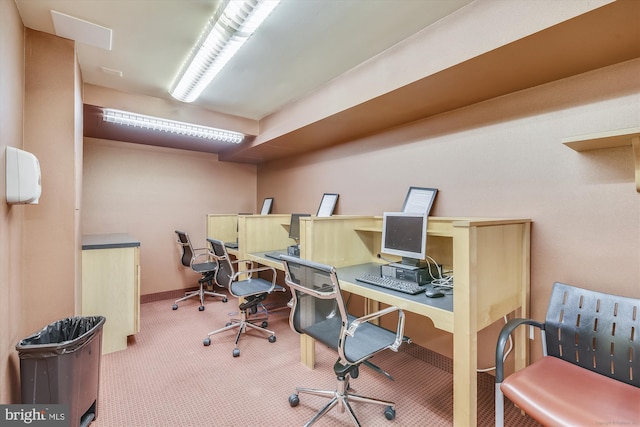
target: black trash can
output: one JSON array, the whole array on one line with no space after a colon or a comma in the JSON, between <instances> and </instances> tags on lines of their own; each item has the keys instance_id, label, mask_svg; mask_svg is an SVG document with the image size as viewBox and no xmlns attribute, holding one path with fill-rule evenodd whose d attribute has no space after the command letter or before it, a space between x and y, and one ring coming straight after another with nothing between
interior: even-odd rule
<instances>
[{"instance_id":1,"label":"black trash can","mask_svg":"<svg viewBox=\"0 0 640 427\"><path fill-rule=\"evenodd\" d=\"M102 342L102 328L106 320L103 316L66 318L50 324L38 332L22 340L15 347L19 353L20 365L22 404L68 404L70 426L87 426L97 417L100 365Z\"/></svg>"}]
</instances>

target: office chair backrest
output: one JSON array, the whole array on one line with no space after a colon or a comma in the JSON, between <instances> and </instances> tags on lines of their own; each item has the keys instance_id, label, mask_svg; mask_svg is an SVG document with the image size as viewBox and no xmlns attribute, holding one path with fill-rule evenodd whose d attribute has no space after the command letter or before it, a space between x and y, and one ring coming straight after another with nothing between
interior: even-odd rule
<instances>
[{"instance_id":1,"label":"office chair backrest","mask_svg":"<svg viewBox=\"0 0 640 427\"><path fill-rule=\"evenodd\" d=\"M337 350L343 360L351 361L344 356L340 339L344 328L348 327L349 319L337 278L335 268L299 258L282 255L285 272L285 282L291 288L293 297L293 307L290 314L290 325L293 330L301 334L306 334L328 346Z\"/></svg>"},{"instance_id":2,"label":"office chair backrest","mask_svg":"<svg viewBox=\"0 0 640 427\"><path fill-rule=\"evenodd\" d=\"M181 246L182 250L182 254L181 261L182 265L186 267L190 267L192 260L194 256L194 251L191 243L187 233L185 232L176 230L175 232L178 237L177 243Z\"/></svg>"},{"instance_id":3,"label":"office chair backrest","mask_svg":"<svg viewBox=\"0 0 640 427\"><path fill-rule=\"evenodd\" d=\"M210 245L212 254L217 263L217 269L215 277L216 282L219 286L227 289L230 287L235 271L232 263L226 249L224 242L216 239L206 238Z\"/></svg>"},{"instance_id":4,"label":"office chair backrest","mask_svg":"<svg viewBox=\"0 0 640 427\"><path fill-rule=\"evenodd\" d=\"M640 300L587 290L560 283L555 283L553 289L545 321L545 331L547 354L559 358L595 372L605 375L640 388Z\"/></svg>"}]
</instances>

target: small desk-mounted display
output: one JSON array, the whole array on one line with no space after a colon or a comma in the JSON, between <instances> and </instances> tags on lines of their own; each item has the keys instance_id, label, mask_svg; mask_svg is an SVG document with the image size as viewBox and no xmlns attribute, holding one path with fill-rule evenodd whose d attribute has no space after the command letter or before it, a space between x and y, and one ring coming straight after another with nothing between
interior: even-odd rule
<instances>
[{"instance_id":1,"label":"small desk-mounted display","mask_svg":"<svg viewBox=\"0 0 640 427\"><path fill-rule=\"evenodd\" d=\"M429 215L430 211L438 190L435 188L413 187L412 185L409 189L403 204L402 212L424 214Z\"/></svg>"},{"instance_id":2,"label":"small desk-mounted display","mask_svg":"<svg viewBox=\"0 0 640 427\"><path fill-rule=\"evenodd\" d=\"M332 216L336 206L339 194L333 193L324 193L316 215L318 217L328 217Z\"/></svg>"},{"instance_id":3,"label":"small desk-mounted display","mask_svg":"<svg viewBox=\"0 0 640 427\"><path fill-rule=\"evenodd\" d=\"M291 214L289 230L289 237L295 241L295 245L292 245L287 248L287 255L300 257L300 250L299 246L300 242L300 218L310 216L310 214Z\"/></svg>"},{"instance_id":4,"label":"small desk-mounted display","mask_svg":"<svg viewBox=\"0 0 640 427\"><path fill-rule=\"evenodd\" d=\"M401 266L405 268L415 268L420 267L426 256L427 222L427 215L423 213L389 212L385 212L383 218L383 228L381 252L387 254L401 256L402 260Z\"/></svg>"},{"instance_id":5,"label":"small desk-mounted display","mask_svg":"<svg viewBox=\"0 0 640 427\"><path fill-rule=\"evenodd\" d=\"M296 243L299 243L300 237L300 217L307 217L311 214L305 214L295 213L291 215L289 231L289 238L290 238L296 241Z\"/></svg>"},{"instance_id":6,"label":"small desk-mounted display","mask_svg":"<svg viewBox=\"0 0 640 427\"><path fill-rule=\"evenodd\" d=\"M271 213L274 199L272 198L265 198L263 202L263 203L260 214L263 215L267 215Z\"/></svg>"}]
</instances>

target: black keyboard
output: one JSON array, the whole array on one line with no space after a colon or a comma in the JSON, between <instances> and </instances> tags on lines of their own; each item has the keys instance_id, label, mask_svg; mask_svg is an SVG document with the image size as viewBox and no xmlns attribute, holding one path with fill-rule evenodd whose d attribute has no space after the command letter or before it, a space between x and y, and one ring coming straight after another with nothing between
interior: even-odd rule
<instances>
[{"instance_id":1,"label":"black keyboard","mask_svg":"<svg viewBox=\"0 0 640 427\"><path fill-rule=\"evenodd\" d=\"M401 292L414 295L425 291L427 286L420 286L418 283L370 274L366 274L356 278L357 281Z\"/></svg>"}]
</instances>

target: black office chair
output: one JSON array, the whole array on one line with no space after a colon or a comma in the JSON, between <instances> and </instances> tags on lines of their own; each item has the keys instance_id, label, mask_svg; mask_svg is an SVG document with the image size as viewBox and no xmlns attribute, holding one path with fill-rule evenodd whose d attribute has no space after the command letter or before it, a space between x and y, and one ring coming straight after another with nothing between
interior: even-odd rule
<instances>
[{"instance_id":1,"label":"black office chair","mask_svg":"<svg viewBox=\"0 0 640 427\"><path fill-rule=\"evenodd\" d=\"M404 312L396 307L390 307L362 317L356 318L348 313L342 296L335 268L299 258L283 255L282 258L285 269L285 282L291 288L293 296L291 304L290 325L295 332L307 335L337 351L339 357L333 367L338 383L336 390L321 390L305 388L297 388L295 393L289 397L289 402L292 407L299 405L299 393L307 393L332 399L305 425L310 426L337 405L341 413L347 409L351 419L356 426L360 425L349 402L358 402L371 403L385 406L384 415L389 420L394 419L396 414L394 403L353 394L349 386L349 381L358 377L360 364L364 364L392 379L390 375L369 361L372 356L386 349L397 350L403 341L410 341L403 336L404 326ZM397 311L397 328L395 332L386 329L369 322Z\"/></svg>"},{"instance_id":2,"label":"black office chair","mask_svg":"<svg viewBox=\"0 0 640 427\"><path fill-rule=\"evenodd\" d=\"M198 281L199 285L199 289L191 292L187 292L184 297L177 299L172 307L173 311L178 309L178 303L187 299L198 296L200 301L199 311L204 311L204 299L205 295L217 297L221 297L223 302L227 302L227 295L205 290L204 285L206 284L213 289L215 271L217 267L217 263L211 258L207 248L200 248L194 249L186 232L175 230L178 237L177 242L182 251L182 255L180 260L182 265L191 269L202 276Z\"/></svg>"},{"instance_id":3,"label":"black office chair","mask_svg":"<svg viewBox=\"0 0 640 427\"><path fill-rule=\"evenodd\" d=\"M233 356L237 357L241 354L238 345L241 334L249 328L268 334L268 341L273 344L276 340L275 333L267 328L268 324L266 317L250 317L257 314L259 308L268 295L275 290L284 291L283 287L275 285L276 273L274 268L265 266L254 268L252 261L242 260L231 260L228 254L224 242L214 239L207 239L211 247L211 253L217 263L217 270L215 276L215 280L218 285L229 290L230 294L241 300L239 307L241 318L232 320L223 328L209 332L203 343L206 347L211 344L210 336L238 327ZM256 276L260 271L270 271L272 276L270 281ZM237 272L234 266L240 263L250 263L251 268Z\"/></svg>"}]
</instances>

